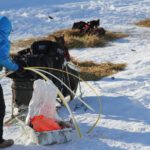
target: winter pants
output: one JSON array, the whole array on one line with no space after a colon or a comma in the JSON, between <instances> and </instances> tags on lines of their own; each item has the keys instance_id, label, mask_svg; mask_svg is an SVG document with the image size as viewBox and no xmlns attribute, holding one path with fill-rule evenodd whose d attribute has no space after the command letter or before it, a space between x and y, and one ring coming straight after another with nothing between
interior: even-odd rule
<instances>
[{"instance_id":1,"label":"winter pants","mask_svg":"<svg viewBox=\"0 0 150 150\"><path fill-rule=\"evenodd\" d=\"M0 143L3 142L3 124L5 113L5 103L3 94L3 90L1 84L0 85Z\"/></svg>"}]
</instances>

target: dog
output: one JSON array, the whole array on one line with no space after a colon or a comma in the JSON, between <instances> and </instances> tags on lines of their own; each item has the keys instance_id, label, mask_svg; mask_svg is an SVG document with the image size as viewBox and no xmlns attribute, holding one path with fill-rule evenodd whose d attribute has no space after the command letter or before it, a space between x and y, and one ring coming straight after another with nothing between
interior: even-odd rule
<instances>
[{"instance_id":1,"label":"dog","mask_svg":"<svg viewBox=\"0 0 150 150\"><path fill-rule=\"evenodd\" d=\"M55 40L61 47L64 51L64 55L67 61L70 61L70 56L69 51L65 43L64 35L58 37L56 36L54 36Z\"/></svg>"},{"instance_id":2,"label":"dog","mask_svg":"<svg viewBox=\"0 0 150 150\"><path fill-rule=\"evenodd\" d=\"M96 20L93 20L87 23L89 24L91 29L98 28L100 24L100 19Z\"/></svg>"},{"instance_id":3,"label":"dog","mask_svg":"<svg viewBox=\"0 0 150 150\"><path fill-rule=\"evenodd\" d=\"M72 29L76 29L83 30L84 27L87 23L83 21L79 21L81 22L75 22L72 27Z\"/></svg>"}]
</instances>

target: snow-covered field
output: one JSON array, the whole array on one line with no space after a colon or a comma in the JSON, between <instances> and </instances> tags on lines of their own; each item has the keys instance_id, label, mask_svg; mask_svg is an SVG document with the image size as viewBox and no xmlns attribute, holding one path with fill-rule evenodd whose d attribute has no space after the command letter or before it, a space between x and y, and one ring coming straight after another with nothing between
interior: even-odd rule
<instances>
[{"instance_id":1,"label":"snow-covered field","mask_svg":"<svg viewBox=\"0 0 150 150\"><path fill-rule=\"evenodd\" d=\"M14 5L17 0L15 0L8 5L8 0L1 0L0 11L0 15L6 15L12 20L14 33L13 31L11 38L13 40L35 36L44 35L50 32L63 28L71 27L73 22L81 19L84 20L89 20L95 18L101 18L101 23L104 28L116 31L122 31L128 33L130 36L126 38L118 40L109 44L108 46L101 48L97 48L75 49L71 50L71 54L80 60L92 60L98 62L125 62L128 66L126 70L114 75L115 79L108 77L96 82L89 82L101 95L102 106L103 110L102 119L91 134L87 136L86 131L96 119L98 113L91 113L90 111L86 111L82 108L75 111L75 114L79 124L85 136L81 140L75 135L73 136L73 140L67 144L50 146L49 147L33 146L25 146L27 140L25 136L20 134L17 126L5 128L5 137L15 139L17 145L9 149L14 150L27 149L36 150L40 149L45 150L59 150L57 149L69 150L81 149L90 150L150 150L150 70L150 28L141 28L134 25L136 21L150 17L150 1L148 0L101 0L77 0L50 1L46 0L46 2L42 1L31 0L25 1L21 0L18 7ZM1 80L4 90L5 97L7 104L7 117L10 113L11 99L11 84L10 80L5 78ZM84 85L81 86L84 93L84 97L90 105L94 107L98 111L97 100L97 96ZM53 16L53 20L48 20L48 15ZM70 105L73 109L75 101ZM63 114L66 114L65 110L61 110ZM63 2L67 2L64 5Z\"/></svg>"}]
</instances>

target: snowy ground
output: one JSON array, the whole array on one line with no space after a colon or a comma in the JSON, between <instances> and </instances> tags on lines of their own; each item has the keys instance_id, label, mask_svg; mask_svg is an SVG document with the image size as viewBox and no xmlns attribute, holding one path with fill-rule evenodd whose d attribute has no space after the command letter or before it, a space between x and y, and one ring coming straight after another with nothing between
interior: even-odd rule
<instances>
[{"instance_id":1,"label":"snowy ground","mask_svg":"<svg viewBox=\"0 0 150 150\"><path fill-rule=\"evenodd\" d=\"M92 60L98 62L124 62L128 64L126 70L113 76L116 78L113 81L110 76L99 81L89 83L100 93L103 110L102 118L92 134L86 135L87 130L95 120L98 114L86 111L82 108L75 111L76 117L84 134L84 139L79 139L75 134L72 142L62 145L56 145L48 147L32 146L25 146L27 139L23 136L21 141L18 127L5 128L5 137L8 138L12 137L16 140L16 144L22 144L20 145L16 145L10 149L13 150L27 149L36 150L40 149L47 150L49 149L56 150L60 149L67 150L83 149L88 150L150 150L150 71L150 29L137 27L134 24L135 21L150 17L150 0L128 0L124 1L116 0L83 0L79 2L71 0L70 3L62 4L51 3L51 5L38 5L32 9L33 4L26 8L17 9L17 7L12 10L4 9L4 6L0 11L0 15L6 15L11 18L14 27L14 31L11 39L14 40L26 37L44 35L48 32L52 32L61 28L66 28L71 26L74 21L82 19L83 20L89 20L93 18L101 18L102 24L107 29L127 32L131 35L126 38L113 42L104 48L99 48L77 49L71 50L71 54L80 60ZM10 79L4 79L0 80L4 88L5 98L7 102L7 117L10 113L11 97ZM84 96L88 103L98 111L97 96L84 85L81 86L84 92ZM53 16L55 20L48 20L47 15ZM73 108L75 102L70 106ZM64 114L66 114L64 110L62 110Z\"/></svg>"}]
</instances>

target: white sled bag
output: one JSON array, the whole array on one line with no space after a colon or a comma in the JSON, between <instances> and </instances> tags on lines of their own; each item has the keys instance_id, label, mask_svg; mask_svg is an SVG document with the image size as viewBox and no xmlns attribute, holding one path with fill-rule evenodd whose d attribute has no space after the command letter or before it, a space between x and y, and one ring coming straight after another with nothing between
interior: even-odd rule
<instances>
[{"instance_id":1,"label":"white sled bag","mask_svg":"<svg viewBox=\"0 0 150 150\"><path fill-rule=\"evenodd\" d=\"M56 109L56 103L57 93L58 89L57 88L51 80L45 81L40 79L35 81L33 86L34 90L33 93L29 106L28 114L26 119L26 123L28 124L30 120L30 118L34 118L32 117L39 115L43 115L48 118L53 118L54 120L57 116Z\"/></svg>"}]
</instances>

